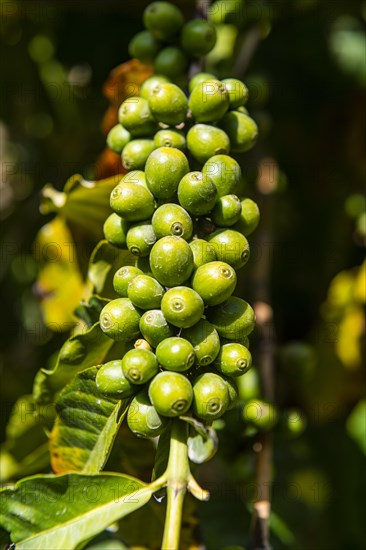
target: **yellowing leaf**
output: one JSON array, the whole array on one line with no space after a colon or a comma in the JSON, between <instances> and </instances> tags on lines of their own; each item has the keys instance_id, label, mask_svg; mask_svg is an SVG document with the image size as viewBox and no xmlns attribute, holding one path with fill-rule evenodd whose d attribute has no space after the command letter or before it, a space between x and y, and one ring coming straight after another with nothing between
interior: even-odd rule
<instances>
[{"instance_id":1,"label":"yellowing leaf","mask_svg":"<svg viewBox=\"0 0 366 550\"><path fill-rule=\"evenodd\" d=\"M347 309L339 327L338 338L336 345L336 352L339 358L346 367L352 369L360 367L362 359L361 354L361 337L365 329L365 321L362 308L355 306Z\"/></svg>"}]
</instances>

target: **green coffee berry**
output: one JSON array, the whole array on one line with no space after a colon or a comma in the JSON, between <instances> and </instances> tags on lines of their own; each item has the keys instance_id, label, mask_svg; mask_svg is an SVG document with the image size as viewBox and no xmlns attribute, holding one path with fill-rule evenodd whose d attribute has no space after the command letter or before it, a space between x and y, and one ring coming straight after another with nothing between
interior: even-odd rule
<instances>
[{"instance_id":1,"label":"green coffee berry","mask_svg":"<svg viewBox=\"0 0 366 550\"><path fill-rule=\"evenodd\" d=\"M156 120L172 126L178 125L185 121L186 115L188 108L188 101L183 91L177 86L171 83L159 84L151 90L148 100L148 103L151 111Z\"/></svg>"},{"instance_id":2,"label":"green coffee berry","mask_svg":"<svg viewBox=\"0 0 366 550\"><path fill-rule=\"evenodd\" d=\"M193 395L192 410L197 417L206 421L211 421L222 416L227 409L230 403L228 386L222 377L212 372L208 372L202 374L196 378L193 384Z\"/></svg>"},{"instance_id":3,"label":"green coffee berry","mask_svg":"<svg viewBox=\"0 0 366 550\"><path fill-rule=\"evenodd\" d=\"M176 193L179 183L183 177L189 170L188 160L182 151L169 147L160 147L151 153L146 163L145 171L147 186L156 198L163 199L169 199Z\"/></svg>"},{"instance_id":4,"label":"green coffee berry","mask_svg":"<svg viewBox=\"0 0 366 550\"><path fill-rule=\"evenodd\" d=\"M193 254L188 244L183 238L171 236L166 236L157 241L153 247L150 254L150 264L153 275L162 285L169 287L180 285L190 277L193 269Z\"/></svg>"},{"instance_id":5,"label":"green coffee berry","mask_svg":"<svg viewBox=\"0 0 366 550\"><path fill-rule=\"evenodd\" d=\"M230 150L230 141L228 136L222 129L206 124L196 124L188 131L187 138L187 147L195 159L202 163L204 163L209 160L212 156L220 154L227 154Z\"/></svg>"},{"instance_id":6,"label":"green coffee berry","mask_svg":"<svg viewBox=\"0 0 366 550\"><path fill-rule=\"evenodd\" d=\"M241 179L241 168L237 161L229 156L225 155L215 155L208 159L202 169L203 173L210 177L216 186L218 192L218 196L220 197L231 194L236 192Z\"/></svg>"},{"instance_id":7,"label":"green coffee berry","mask_svg":"<svg viewBox=\"0 0 366 550\"><path fill-rule=\"evenodd\" d=\"M221 81L225 85L225 87L228 92L230 100L230 109L235 109L243 105L247 102L249 93L247 88L244 83L237 79L232 78L228 78Z\"/></svg>"},{"instance_id":8,"label":"green coffee berry","mask_svg":"<svg viewBox=\"0 0 366 550\"><path fill-rule=\"evenodd\" d=\"M122 357L122 368L124 376L134 384L144 384L156 375L159 370L156 357L154 353L145 349L131 349Z\"/></svg>"},{"instance_id":9,"label":"green coffee berry","mask_svg":"<svg viewBox=\"0 0 366 550\"><path fill-rule=\"evenodd\" d=\"M203 265L198 268L193 275L192 280L192 287L202 298L206 305L212 306L222 303L230 297L236 286L237 279L235 271L231 266L224 262L219 261L215 261Z\"/></svg>"},{"instance_id":10,"label":"green coffee berry","mask_svg":"<svg viewBox=\"0 0 366 550\"><path fill-rule=\"evenodd\" d=\"M124 177L121 182L113 189L110 199L110 204L112 209L126 220L131 221L140 221L148 219L153 214L155 207L155 203L153 195L147 188L140 184L127 181Z\"/></svg>"},{"instance_id":11,"label":"green coffee berry","mask_svg":"<svg viewBox=\"0 0 366 550\"><path fill-rule=\"evenodd\" d=\"M131 138L131 134L120 124L115 125L109 132L107 136L107 140L106 140L108 147L118 154L120 154L125 146L127 145Z\"/></svg>"},{"instance_id":12,"label":"green coffee berry","mask_svg":"<svg viewBox=\"0 0 366 550\"><path fill-rule=\"evenodd\" d=\"M242 233L243 235L248 236L254 232L257 227L259 223L260 217L260 212L257 204L253 200L246 198L241 201L242 210L241 208L241 214L238 222L234 225L234 229Z\"/></svg>"},{"instance_id":13,"label":"green coffee berry","mask_svg":"<svg viewBox=\"0 0 366 550\"><path fill-rule=\"evenodd\" d=\"M157 237L159 239L165 236L171 235L181 237L188 241L191 237L193 232L193 225L191 217L185 209L178 205L169 203L163 205L156 209L152 218L152 226Z\"/></svg>"},{"instance_id":14,"label":"green coffee berry","mask_svg":"<svg viewBox=\"0 0 366 550\"><path fill-rule=\"evenodd\" d=\"M110 243L115 246L119 248L126 248L126 237L129 227L129 223L124 219L117 214L113 212L106 220L103 226L103 232L106 239Z\"/></svg>"},{"instance_id":15,"label":"green coffee berry","mask_svg":"<svg viewBox=\"0 0 366 550\"><path fill-rule=\"evenodd\" d=\"M209 80L217 80L216 76L210 73L202 72L195 74L189 82L189 92L191 93L196 86L205 82Z\"/></svg>"},{"instance_id":16,"label":"green coffee berry","mask_svg":"<svg viewBox=\"0 0 366 550\"><path fill-rule=\"evenodd\" d=\"M155 38L151 32L145 30L138 33L133 37L129 44L129 53L132 58L136 58L143 63L148 64L152 64L157 54L161 47L161 43Z\"/></svg>"},{"instance_id":17,"label":"green coffee berry","mask_svg":"<svg viewBox=\"0 0 366 550\"><path fill-rule=\"evenodd\" d=\"M173 371L182 372L190 369L195 362L195 355L192 344L186 339L179 337L171 337L165 339L159 343L156 349L156 355L158 362L164 369Z\"/></svg>"},{"instance_id":18,"label":"green coffee berry","mask_svg":"<svg viewBox=\"0 0 366 550\"><path fill-rule=\"evenodd\" d=\"M129 142L124 148L122 154L122 162L124 167L128 170L135 170L144 169L148 156L156 149L155 142L151 139L134 139Z\"/></svg>"},{"instance_id":19,"label":"green coffee berry","mask_svg":"<svg viewBox=\"0 0 366 550\"><path fill-rule=\"evenodd\" d=\"M154 66L157 73L168 76L168 77L173 79L181 74L186 68L188 64L188 60L182 50L176 47L171 46L163 49L159 52L155 59Z\"/></svg>"},{"instance_id":20,"label":"green coffee berry","mask_svg":"<svg viewBox=\"0 0 366 550\"><path fill-rule=\"evenodd\" d=\"M138 387L130 382L124 375L122 369L122 360L113 360L102 365L98 370L95 381L98 390L104 394L124 399L131 396L138 391Z\"/></svg>"},{"instance_id":21,"label":"green coffee berry","mask_svg":"<svg viewBox=\"0 0 366 550\"><path fill-rule=\"evenodd\" d=\"M201 319L198 323L190 328L181 330L181 336L189 341L193 346L196 356L196 364L199 366L206 366L212 363L218 355L220 348L220 339L217 331L211 323L204 319Z\"/></svg>"},{"instance_id":22,"label":"green coffee berry","mask_svg":"<svg viewBox=\"0 0 366 550\"><path fill-rule=\"evenodd\" d=\"M167 2L161 1L157 1L148 5L143 12L143 21L146 28L159 40L168 40L178 33L183 25L184 21L183 15L179 8Z\"/></svg>"},{"instance_id":23,"label":"green coffee berry","mask_svg":"<svg viewBox=\"0 0 366 550\"><path fill-rule=\"evenodd\" d=\"M161 301L165 291L158 281L149 275L141 274L143 275L138 275L129 283L127 291L128 297L135 306L144 310L148 310L160 307Z\"/></svg>"},{"instance_id":24,"label":"green coffee berry","mask_svg":"<svg viewBox=\"0 0 366 550\"><path fill-rule=\"evenodd\" d=\"M220 229L207 236L208 241L214 246L218 260L222 261L227 263L236 269L243 267L248 261L250 254L249 244L246 238L240 233L232 229Z\"/></svg>"},{"instance_id":25,"label":"green coffee berry","mask_svg":"<svg viewBox=\"0 0 366 550\"><path fill-rule=\"evenodd\" d=\"M139 335L139 329L140 313L128 298L118 298L108 303L102 310L100 314L100 326L103 332L113 340L127 342L135 338Z\"/></svg>"},{"instance_id":26,"label":"green coffee berry","mask_svg":"<svg viewBox=\"0 0 366 550\"><path fill-rule=\"evenodd\" d=\"M162 299L161 308L166 319L173 325L180 328L189 328L198 322L203 315L204 307L203 301L199 294L189 287L181 286L176 286L166 292Z\"/></svg>"},{"instance_id":27,"label":"green coffee berry","mask_svg":"<svg viewBox=\"0 0 366 550\"><path fill-rule=\"evenodd\" d=\"M154 141L156 148L161 147L172 147L180 150L184 152L186 148L186 141L184 132L179 130L170 128L171 129L164 129L160 130L156 133L154 137Z\"/></svg>"},{"instance_id":28,"label":"green coffee berry","mask_svg":"<svg viewBox=\"0 0 366 550\"><path fill-rule=\"evenodd\" d=\"M199 57L207 54L212 50L216 42L216 31L213 24L203 19L192 19L183 26L181 36L181 44L183 49L190 55Z\"/></svg>"},{"instance_id":29,"label":"green coffee berry","mask_svg":"<svg viewBox=\"0 0 366 550\"><path fill-rule=\"evenodd\" d=\"M194 269L196 269L202 265L216 260L217 258L214 246L209 243L203 239L196 239L188 243L193 253Z\"/></svg>"},{"instance_id":30,"label":"green coffee berry","mask_svg":"<svg viewBox=\"0 0 366 550\"><path fill-rule=\"evenodd\" d=\"M229 107L229 95L224 84L217 80L209 80L198 84L193 90L189 99L189 107L195 120L199 122L206 122L210 123L215 122L221 119L227 111Z\"/></svg>"},{"instance_id":31,"label":"green coffee berry","mask_svg":"<svg viewBox=\"0 0 366 550\"><path fill-rule=\"evenodd\" d=\"M248 303L240 298L233 296L231 296L227 301L216 306L210 307L207 310L207 318L217 330L220 336L233 340L239 340L243 337L251 333L255 325L255 318L254 311Z\"/></svg>"},{"instance_id":32,"label":"green coffee berry","mask_svg":"<svg viewBox=\"0 0 366 550\"><path fill-rule=\"evenodd\" d=\"M191 214L195 216L199 216L207 214L211 211L215 204L217 197L217 190L212 180L201 172L196 171L194 172L190 172L183 177L180 182L178 188L178 198L181 205Z\"/></svg>"},{"instance_id":33,"label":"green coffee berry","mask_svg":"<svg viewBox=\"0 0 366 550\"><path fill-rule=\"evenodd\" d=\"M149 108L147 100L137 96L133 96L125 100L121 105L118 113L119 121L130 133L132 137L147 136L153 134L156 129L156 123Z\"/></svg>"},{"instance_id":34,"label":"green coffee berry","mask_svg":"<svg viewBox=\"0 0 366 550\"><path fill-rule=\"evenodd\" d=\"M233 194L220 197L216 203L211 213L211 219L217 226L222 227L226 227L234 225L240 218L241 213L242 209L242 205L240 200L236 195Z\"/></svg>"},{"instance_id":35,"label":"green coffee berry","mask_svg":"<svg viewBox=\"0 0 366 550\"><path fill-rule=\"evenodd\" d=\"M229 111L220 122L220 126L226 133L230 140L232 152L244 152L252 148L256 141L258 134L258 129L254 120L246 114L235 111Z\"/></svg>"},{"instance_id":36,"label":"green coffee berry","mask_svg":"<svg viewBox=\"0 0 366 550\"><path fill-rule=\"evenodd\" d=\"M175 332L172 326L167 321L162 311L158 309L153 309L144 313L141 317L139 327L141 332L144 337L152 347L156 348L160 342L173 336Z\"/></svg>"},{"instance_id":37,"label":"green coffee berry","mask_svg":"<svg viewBox=\"0 0 366 550\"><path fill-rule=\"evenodd\" d=\"M113 286L115 291L122 297L127 297L127 291L128 285L137 275L141 275L143 272L139 269L133 266L123 266L115 272L113 279Z\"/></svg>"},{"instance_id":38,"label":"green coffee berry","mask_svg":"<svg viewBox=\"0 0 366 550\"><path fill-rule=\"evenodd\" d=\"M219 354L214 363L215 368L223 375L232 376L240 376L250 369L252 362L252 358L248 349L239 343L228 343L221 347Z\"/></svg>"},{"instance_id":39,"label":"green coffee berry","mask_svg":"<svg viewBox=\"0 0 366 550\"><path fill-rule=\"evenodd\" d=\"M130 252L136 256L142 256L140 257L148 256L153 246L157 239L155 233L151 224L147 222L140 222L137 224L135 224L130 227L127 233L126 240L127 247Z\"/></svg>"},{"instance_id":40,"label":"green coffee berry","mask_svg":"<svg viewBox=\"0 0 366 550\"><path fill-rule=\"evenodd\" d=\"M151 382L149 386L149 398L159 414L169 417L174 417L179 416L187 412L191 405L193 397L193 392L192 387L188 379L182 374L176 372L164 371L156 375Z\"/></svg>"},{"instance_id":41,"label":"green coffee berry","mask_svg":"<svg viewBox=\"0 0 366 550\"><path fill-rule=\"evenodd\" d=\"M144 98L144 99L148 100L150 94L155 87L160 84L167 83L169 82L169 80L166 76L155 74L143 81L140 90L140 97Z\"/></svg>"},{"instance_id":42,"label":"green coffee berry","mask_svg":"<svg viewBox=\"0 0 366 550\"><path fill-rule=\"evenodd\" d=\"M164 430L167 424L167 419L159 415L154 407L151 403L146 390L143 390L135 396L128 409L127 416L127 423L130 429L136 436L145 438L156 437L160 435Z\"/></svg>"}]
</instances>

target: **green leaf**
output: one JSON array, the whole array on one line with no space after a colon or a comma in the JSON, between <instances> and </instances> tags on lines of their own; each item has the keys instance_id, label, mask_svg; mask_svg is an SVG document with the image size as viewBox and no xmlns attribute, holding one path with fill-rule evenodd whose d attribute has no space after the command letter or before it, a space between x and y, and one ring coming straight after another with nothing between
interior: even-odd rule
<instances>
[{"instance_id":1,"label":"green leaf","mask_svg":"<svg viewBox=\"0 0 366 550\"><path fill-rule=\"evenodd\" d=\"M123 475L106 473L99 475L73 474L35 476L22 480L12 487L4 489L1 493L2 505L0 519L1 524L9 533L18 550L74 550L82 542L96 535L113 523L147 503L152 495L151 489L138 479Z\"/></svg>"},{"instance_id":2,"label":"green leaf","mask_svg":"<svg viewBox=\"0 0 366 550\"><path fill-rule=\"evenodd\" d=\"M102 395L97 389L95 379L98 369L93 367L78 374L64 389L59 395L56 405L57 417L50 436L50 448L52 469L57 473L76 471L82 471L89 474L98 473L106 463L116 435L129 405L129 400L117 400Z\"/></svg>"},{"instance_id":3,"label":"green leaf","mask_svg":"<svg viewBox=\"0 0 366 550\"><path fill-rule=\"evenodd\" d=\"M74 312L77 317L85 322L86 325L89 329L93 325L98 322L100 313L104 306L108 303L108 299L100 297L96 295L92 295L89 299L87 303L83 302L78 306Z\"/></svg>"},{"instance_id":4,"label":"green leaf","mask_svg":"<svg viewBox=\"0 0 366 550\"><path fill-rule=\"evenodd\" d=\"M105 531L91 541L85 546L81 546L86 550L128 550L128 547L118 538L113 534Z\"/></svg>"},{"instance_id":5,"label":"green leaf","mask_svg":"<svg viewBox=\"0 0 366 550\"><path fill-rule=\"evenodd\" d=\"M33 388L33 395L37 404L46 406L53 401L54 394L64 387L77 373L96 365L102 364L114 343L114 341L105 335L100 328L99 323L95 323L90 329L83 333L70 337L61 348L55 368L51 371L43 369L37 374Z\"/></svg>"},{"instance_id":6,"label":"green leaf","mask_svg":"<svg viewBox=\"0 0 366 550\"><path fill-rule=\"evenodd\" d=\"M191 425L190 435L187 440L188 452L189 459L193 462L199 464L203 463L211 459L216 454L218 446L218 440L216 432L211 426L206 426L192 417L184 416L180 418Z\"/></svg>"},{"instance_id":7,"label":"green leaf","mask_svg":"<svg viewBox=\"0 0 366 550\"><path fill-rule=\"evenodd\" d=\"M38 419L37 412L37 408L31 395L26 395L17 400L13 408L6 429L6 442L1 446L0 459L0 477L3 482L12 478L17 478L35 473L49 465L48 439Z\"/></svg>"},{"instance_id":8,"label":"green leaf","mask_svg":"<svg viewBox=\"0 0 366 550\"><path fill-rule=\"evenodd\" d=\"M95 292L106 297L115 298L116 294L113 288L113 277L116 270L125 265L135 265L136 258L126 250L121 250L109 244L106 240L102 240L97 245L93 251L90 260L88 272L88 277L93 286Z\"/></svg>"},{"instance_id":9,"label":"green leaf","mask_svg":"<svg viewBox=\"0 0 366 550\"><path fill-rule=\"evenodd\" d=\"M346 427L348 433L358 445L363 453L366 455L366 400L360 400L354 408L349 416L347 420Z\"/></svg>"},{"instance_id":10,"label":"green leaf","mask_svg":"<svg viewBox=\"0 0 366 550\"><path fill-rule=\"evenodd\" d=\"M46 185L42 191L41 204L40 208L42 213L47 214L51 212L57 212L68 222L70 222L80 227L95 239L101 238L101 229L106 218L111 211L109 201L111 192L118 183L121 177L117 175L109 178L98 181L87 181L80 174L75 174L66 182L63 192L59 192L50 185Z\"/></svg>"}]
</instances>

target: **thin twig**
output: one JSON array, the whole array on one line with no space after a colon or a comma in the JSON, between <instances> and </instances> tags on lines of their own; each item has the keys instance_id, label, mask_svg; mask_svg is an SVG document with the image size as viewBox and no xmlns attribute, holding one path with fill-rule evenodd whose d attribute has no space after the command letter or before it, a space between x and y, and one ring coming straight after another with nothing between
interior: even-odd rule
<instances>
[{"instance_id":1,"label":"thin twig","mask_svg":"<svg viewBox=\"0 0 366 550\"><path fill-rule=\"evenodd\" d=\"M271 248L274 241L273 230L274 195L267 195L261 207L261 221L258 234L258 257L253 276L254 280L255 307L260 337L258 348L258 358L259 372L262 388L262 394L265 400L274 401L274 358L276 342L270 292L270 278L273 253ZM254 504L251 529L251 539L248 549L253 550L270 550L269 533L269 522L271 506L270 501L271 493L273 437L272 432L265 432L259 436L254 448L257 453L256 482L258 498Z\"/></svg>"},{"instance_id":2,"label":"thin twig","mask_svg":"<svg viewBox=\"0 0 366 550\"><path fill-rule=\"evenodd\" d=\"M250 62L261 40L262 34L259 25L255 25L248 31L243 40L233 68L235 75L241 76L245 74L250 64Z\"/></svg>"}]
</instances>

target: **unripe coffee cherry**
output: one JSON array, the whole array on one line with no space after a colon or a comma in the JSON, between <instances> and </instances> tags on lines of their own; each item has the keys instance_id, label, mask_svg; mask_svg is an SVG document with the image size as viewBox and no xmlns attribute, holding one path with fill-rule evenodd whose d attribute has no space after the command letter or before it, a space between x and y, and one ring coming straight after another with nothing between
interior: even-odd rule
<instances>
[{"instance_id":1,"label":"unripe coffee cherry","mask_svg":"<svg viewBox=\"0 0 366 550\"><path fill-rule=\"evenodd\" d=\"M227 409L230 403L228 387L224 379L220 376L211 372L207 372L197 377L193 384L193 396L192 408L194 413L197 417L206 421L211 421L222 416Z\"/></svg>"},{"instance_id":2,"label":"unripe coffee cherry","mask_svg":"<svg viewBox=\"0 0 366 550\"><path fill-rule=\"evenodd\" d=\"M154 88L160 84L167 83L171 81L167 78L168 77L161 75L155 74L143 81L140 90L140 97L144 98L144 99L148 100L150 94Z\"/></svg>"},{"instance_id":3,"label":"unripe coffee cherry","mask_svg":"<svg viewBox=\"0 0 366 550\"><path fill-rule=\"evenodd\" d=\"M177 86L171 83L159 84L153 89L151 91L148 98L148 103L151 111L154 117L158 122L162 122L171 126L178 125L185 121L186 115L188 108L188 101L183 91Z\"/></svg>"},{"instance_id":4,"label":"unripe coffee cherry","mask_svg":"<svg viewBox=\"0 0 366 550\"><path fill-rule=\"evenodd\" d=\"M190 277L193 269L193 254L187 242L180 237L166 236L157 241L153 247L150 254L150 263L153 275L163 286L171 287L182 284Z\"/></svg>"},{"instance_id":5,"label":"unripe coffee cherry","mask_svg":"<svg viewBox=\"0 0 366 550\"><path fill-rule=\"evenodd\" d=\"M219 197L235 193L241 180L241 170L240 166L236 160L229 156L219 154L221 155L215 155L208 159L202 169L202 172L211 178L217 189Z\"/></svg>"},{"instance_id":6,"label":"unripe coffee cherry","mask_svg":"<svg viewBox=\"0 0 366 550\"><path fill-rule=\"evenodd\" d=\"M186 148L186 142L185 135L182 131L171 128L163 129L157 132L154 137L154 141L156 148L165 147L172 147L180 150L184 152Z\"/></svg>"},{"instance_id":7,"label":"unripe coffee cherry","mask_svg":"<svg viewBox=\"0 0 366 550\"><path fill-rule=\"evenodd\" d=\"M189 287L177 286L167 291L162 299L161 308L166 319L173 325L180 328L189 328L198 322L202 316L204 311L204 304L202 299L199 294Z\"/></svg>"},{"instance_id":8,"label":"unripe coffee cherry","mask_svg":"<svg viewBox=\"0 0 366 550\"><path fill-rule=\"evenodd\" d=\"M156 357L154 353L145 349L132 349L125 354L122 359L122 369L125 377L133 383L136 384L144 384L156 375L159 369Z\"/></svg>"},{"instance_id":9,"label":"unripe coffee cherry","mask_svg":"<svg viewBox=\"0 0 366 550\"><path fill-rule=\"evenodd\" d=\"M220 197L216 203L210 215L211 218L215 225L221 227L226 227L234 225L240 218L242 207L241 201L237 195L232 194Z\"/></svg>"},{"instance_id":10,"label":"unripe coffee cherry","mask_svg":"<svg viewBox=\"0 0 366 550\"><path fill-rule=\"evenodd\" d=\"M120 106L118 114L119 118L119 122L123 125L126 130L130 132L131 136L135 137L144 136L148 136L154 133L156 129L156 122L149 108L147 100L140 97L135 96L127 99Z\"/></svg>"},{"instance_id":11,"label":"unripe coffee cherry","mask_svg":"<svg viewBox=\"0 0 366 550\"><path fill-rule=\"evenodd\" d=\"M253 399L246 402L243 411L243 417L245 421L251 423L259 429L265 431L272 430L278 421L278 412L277 408L274 404L267 401L257 399Z\"/></svg>"},{"instance_id":12,"label":"unripe coffee cherry","mask_svg":"<svg viewBox=\"0 0 366 550\"><path fill-rule=\"evenodd\" d=\"M204 163L209 160L212 156L220 154L227 154L230 150L230 141L228 136L224 131L217 127L205 124L196 124L188 131L187 138L187 147L195 159L202 163Z\"/></svg>"},{"instance_id":13,"label":"unripe coffee cherry","mask_svg":"<svg viewBox=\"0 0 366 550\"><path fill-rule=\"evenodd\" d=\"M157 54L161 47L161 43L153 36L153 34L146 30L138 33L133 37L129 44L129 53L132 58L135 58L145 64L152 64Z\"/></svg>"},{"instance_id":14,"label":"unripe coffee cherry","mask_svg":"<svg viewBox=\"0 0 366 550\"><path fill-rule=\"evenodd\" d=\"M148 5L143 12L143 21L146 28L159 40L167 40L169 39L179 32L184 22L184 18L182 13L179 8L168 2L162 1L156 1Z\"/></svg>"},{"instance_id":15,"label":"unripe coffee cherry","mask_svg":"<svg viewBox=\"0 0 366 550\"><path fill-rule=\"evenodd\" d=\"M203 239L196 239L188 243L193 253L194 268L196 269L202 265L216 260L217 258L216 254L215 249L212 245Z\"/></svg>"},{"instance_id":16,"label":"unripe coffee cherry","mask_svg":"<svg viewBox=\"0 0 366 550\"><path fill-rule=\"evenodd\" d=\"M148 157L156 148L154 140L150 139L134 139L129 142L124 148L122 154L122 163L124 167L128 170L139 170L144 168Z\"/></svg>"},{"instance_id":17,"label":"unripe coffee cherry","mask_svg":"<svg viewBox=\"0 0 366 550\"><path fill-rule=\"evenodd\" d=\"M158 309L154 310L149 310L143 314L140 320L140 330L145 339L155 348L157 347L159 343L165 339L167 339L175 334L173 327L167 322L162 311Z\"/></svg>"},{"instance_id":18,"label":"unripe coffee cherry","mask_svg":"<svg viewBox=\"0 0 366 550\"><path fill-rule=\"evenodd\" d=\"M148 189L141 184L127 181L124 177L121 182L114 188L111 194L110 203L112 209L126 220L131 221L140 221L148 219L153 214L155 207L154 197Z\"/></svg>"},{"instance_id":19,"label":"unripe coffee cherry","mask_svg":"<svg viewBox=\"0 0 366 550\"><path fill-rule=\"evenodd\" d=\"M218 355L220 348L220 339L217 331L213 325L205 319L201 319L198 323L190 328L181 330L181 336L189 341L193 346L194 351L196 355L196 364L199 366L206 366L212 363Z\"/></svg>"},{"instance_id":20,"label":"unripe coffee cherry","mask_svg":"<svg viewBox=\"0 0 366 550\"><path fill-rule=\"evenodd\" d=\"M228 91L230 103L230 109L235 109L243 105L247 102L249 94L248 89L244 83L237 79L232 78L228 78L221 81L225 86L226 90Z\"/></svg>"},{"instance_id":21,"label":"unripe coffee cherry","mask_svg":"<svg viewBox=\"0 0 366 550\"><path fill-rule=\"evenodd\" d=\"M186 339L179 337L170 337L172 338L167 338L160 342L156 350L156 355L158 362L164 369L173 371L182 372L190 369L195 362L196 357L191 343Z\"/></svg>"},{"instance_id":22,"label":"unripe coffee cherry","mask_svg":"<svg viewBox=\"0 0 366 550\"><path fill-rule=\"evenodd\" d=\"M184 50L191 55L199 57L208 54L213 48L216 42L216 31L213 24L203 19L192 19L183 25L181 36L181 45Z\"/></svg>"},{"instance_id":23,"label":"unripe coffee cherry","mask_svg":"<svg viewBox=\"0 0 366 550\"><path fill-rule=\"evenodd\" d=\"M198 84L193 90L189 99L189 107L193 116L196 121L210 123L215 122L222 118L229 108L229 95L224 84L217 80L209 80Z\"/></svg>"},{"instance_id":24,"label":"unripe coffee cherry","mask_svg":"<svg viewBox=\"0 0 366 550\"><path fill-rule=\"evenodd\" d=\"M152 247L155 243L157 239L155 233L151 224L147 222L140 222L140 223L132 225L129 229L127 233L126 240L126 244L128 249L133 255L143 257L148 256Z\"/></svg>"},{"instance_id":25,"label":"unripe coffee cherry","mask_svg":"<svg viewBox=\"0 0 366 550\"><path fill-rule=\"evenodd\" d=\"M146 390L143 390L135 396L128 409L127 416L127 423L132 432L139 437L147 438L160 436L167 424L167 419L159 415L150 401Z\"/></svg>"},{"instance_id":26,"label":"unripe coffee cherry","mask_svg":"<svg viewBox=\"0 0 366 550\"><path fill-rule=\"evenodd\" d=\"M161 199L169 199L174 195L182 178L189 170L188 160L182 151L171 147L160 147L150 154L146 164L145 170L146 180L148 187L155 197Z\"/></svg>"},{"instance_id":27,"label":"unripe coffee cherry","mask_svg":"<svg viewBox=\"0 0 366 550\"><path fill-rule=\"evenodd\" d=\"M250 369L252 363L252 359L249 349L238 343L229 343L222 346L218 356L214 362L214 366L221 374L229 376L240 376Z\"/></svg>"},{"instance_id":28,"label":"unripe coffee cherry","mask_svg":"<svg viewBox=\"0 0 366 550\"><path fill-rule=\"evenodd\" d=\"M230 265L224 262L216 261L203 265L196 270L192 278L192 287L202 298L206 305L212 306L223 302L229 298L233 292L236 286L237 278L235 271Z\"/></svg>"},{"instance_id":29,"label":"unripe coffee cherry","mask_svg":"<svg viewBox=\"0 0 366 550\"><path fill-rule=\"evenodd\" d=\"M258 225L260 218L260 212L257 204L253 200L246 198L241 201L242 210L241 208L241 214L239 219L235 225L234 229L242 233L243 235L248 236L254 232Z\"/></svg>"},{"instance_id":30,"label":"unripe coffee cherry","mask_svg":"<svg viewBox=\"0 0 366 550\"><path fill-rule=\"evenodd\" d=\"M220 126L226 133L230 140L232 152L244 152L252 148L256 141L258 134L258 128L254 120L246 114L235 111L231 111L226 114L220 122Z\"/></svg>"},{"instance_id":31,"label":"unripe coffee cherry","mask_svg":"<svg viewBox=\"0 0 366 550\"><path fill-rule=\"evenodd\" d=\"M123 266L115 272L113 279L113 286L115 291L122 297L127 297L127 292L128 284L138 275L144 274L141 270L133 266Z\"/></svg>"},{"instance_id":32,"label":"unripe coffee cherry","mask_svg":"<svg viewBox=\"0 0 366 550\"><path fill-rule=\"evenodd\" d=\"M185 240L189 240L191 238L193 230L193 225L191 217L185 209L178 205L170 203L163 205L156 209L152 218L152 225L154 232L158 239L162 238L162 237L171 235L184 238Z\"/></svg>"},{"instance_id":33,"label":"unripe coffee cherry","mask_svg":"<svg viewBox=\"0 0 366 550\"><path fill-rule=\"evenodd\" d=\"M173 79L178 76L184 72L188 64L188 59L181 49L176 47L171 46L162 49L156 57L154 62L155 72L160 74L165 75Z\"/></svg>"},{"instance_id":34,"label":"unripe coffee cherry","mask_svg":"<svg viewBox=\"0 0 366 550\"><path fill-rule=\"evenodd\" d=\"M202 72L195 74L189 82L189 92L191 93L196 86L205 82L209 80L217 80L216 76L210 73Z\"/></svg>"},{"instance_id":35,"label":"unripe coffee cherry","mask_svg":"<svg viewBox=\"0 0 366 550\"><path fill-rule=\"evenodd\" d=\"M119 154L121 153L123 149L131 139L131 134L120 124L115 125L109 132L107 136L107 144L110 149Z\"/></svg>"},{"instance_id":36,"label":"unripe coffee cherry","mask_svg":"<svg viewBox=\"0 0 366 550\"><path fill-rule=\"evenodd\" d=\"M165 291L158 281L149 275L142 274L137 276L129 283L127 291L128 297L135 306L144 310L148 310L160 307L161 301Z\"/></svg>"},{"instance_id":37,"label":"unripe coffee cherry","mask_svg":"<svg viewBox=\"0 0 366 550\"><path fill-rule=\"evenodd\" d=\"M244 266L248 261L250 253L249 244L246 238L242 234L235 230L229 229L220 229L208 235L207 239L214 247L218 260L225 262L232 266L236 270Z\"/></svg>"},{"instance_id":38,"label":"unripe coffee cherry","mask_svg":"<svg viewBox=\"0 0 366 550\"><path fill-rule=\"evenodd\" d=\"M193 392L192 387L188 379L182 374L176 372L164 371L156 375L151 382L149 386L149 398L159 414L169 417L174 417L182 415L188 411L191 405L193 397Z\"/></svg>"},{"instance_id":39,"label":"unripe coffee cherry","mask_svg":"<svg viewBox=\"0 0 366 550\"><path fill-rule=\"evenodd\" d=\"M130 382L124 375L122 369L122 360L113 360L102 365L99 369L96 376L96 384L97 388L101 393L123 399L131 396L138 391L138 387Z\"/></svg>"},{"instance_id":40,"label":"unripe coffee cherry","mask_svg":"<svg viewBox=\"0 0 366 550\"><path fill-rule=\"evenodd\" d=\"M100 326L103 332L113 340L127 342L135 338L139 335L139 328L140 314L139 312L128 298L118 298L108 303L102 310L100 314Z\"/></svg>"},{"instance_id":41,"label":"unripe coffee cherry","mask_svg":"<svg viewBox=\"0 0 366 550\"><path fill-rule=\"evenodd\" d=\"M194 171L186 174L181 180L178 187L178 198L181 205L193 216L201 216L209 213L214 206L217 198L217 189L213 182L209 177L198 171Z\"/></svg>"},{"instance_id":42,"label":"unripe coffee cherry","mask_svg":"<svg viewBox=\"0 0 366 550\"><path fill-rule=\"evenodd\" d=\"M209 307L206 314L208 319L213 325L221 336L233 340L237 340L251 333L255 325L255 318L254 311L248 303L240 298L233 296L231 296L227 301L217 306Z\"/></svg>"},{"instance_id":43,"label":"unripe coffee cherry","mask_svg":"<svg viewBox=\"0 0 366 550\"><path fill-rule=\"evenodd\" d=\"M129 227L130 224L116 213L112 213L106 220L103 226L103 232L106 239L110 243L115 246L119 248L126 248L126 238Z\"/></svg>"}]
</instances>

